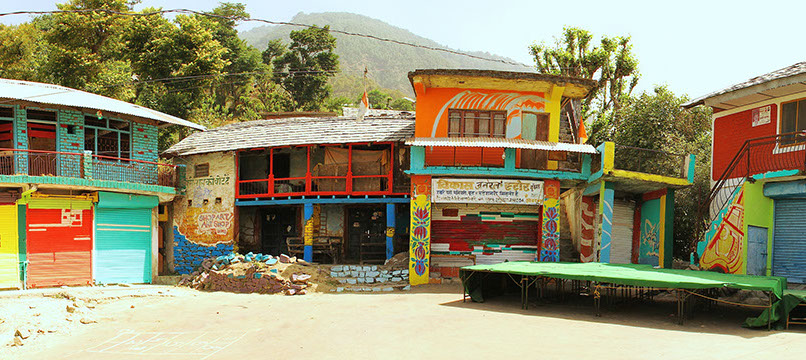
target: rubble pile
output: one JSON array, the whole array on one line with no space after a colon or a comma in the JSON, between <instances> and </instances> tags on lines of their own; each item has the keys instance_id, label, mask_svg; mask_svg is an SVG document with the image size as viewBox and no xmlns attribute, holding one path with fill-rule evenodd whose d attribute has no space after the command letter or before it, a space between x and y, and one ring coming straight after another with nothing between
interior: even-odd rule
<instances>
[{"instance_id":1,"label":"rubble pile","mask_svg":"<svg viewBox=\"0 0 806 360\"><path fill-rule=\"evenodd\" d=\"M245 255L232 253L228 255L204 260L201 268L190 275L184 276L178 285L206 291L221 291L241 293L249 293L301 295L314 291L326 291L337 283L328 276L327 270L286 255L275 256L249 253Z\"/></svg>"}]
</instances>

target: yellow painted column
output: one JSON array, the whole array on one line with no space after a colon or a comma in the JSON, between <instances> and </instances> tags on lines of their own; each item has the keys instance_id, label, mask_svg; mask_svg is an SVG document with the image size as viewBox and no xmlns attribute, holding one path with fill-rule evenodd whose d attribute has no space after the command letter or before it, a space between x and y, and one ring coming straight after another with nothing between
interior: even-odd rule
<instances>
[{"instance_id":1,"label":"yellow painted column","mask_svg":"<svg viewBox=\"0 0 806 360\"><path fill-rule=\"evenodd\" d=\"M18 253L18 232L17 209L17 205L4 205L0 207L0 289L15 288L20 288L20 271Z\"/></svg>"},{"instance_id":2,"label":"yellow painted column","mask_svg":"<svg viewBox=\"0 0 806 360\"><path fill-rule=\"evenodd\" d=\"M565 87L555 85L552 88L547 95L548 95L545 111L549 113L549 124L548 141L553 142L558 142L559 140L560 119L561 111L562 97ZM554 170L558 169L558 161L549 160L547 165L549 170Z\"/></svg>"}]
</instances>

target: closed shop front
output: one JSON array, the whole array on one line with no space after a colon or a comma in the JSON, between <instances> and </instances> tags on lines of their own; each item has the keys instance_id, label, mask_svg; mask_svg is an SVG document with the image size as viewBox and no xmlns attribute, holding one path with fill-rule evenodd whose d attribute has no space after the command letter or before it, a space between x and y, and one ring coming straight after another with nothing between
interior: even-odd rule
<instances>
[{"instance_id":1,"label":"closed shop front","mask_svg":"<svg viewBox=\"0 0 806 360\"><path fill-rule=\"evenodd\" d=\"M96 211L95 280L99 283L150 283L152 279L152 211L158 204L158 197L100 192Z\"/></svg>"},{"instance_id":2,"label":"closed shop front","mask_svg":"<svg viewBox=\"0 0 806 360\"><path fill-rule=\"evenodd\" d=\"M15 288L20 288L18 246L18 236L17 209L16 205L0 205L0 289Z\"/></svg>"},{"instance_id":3,"label":"closed shop front","mask_svg":"<svg viewBox=\"0 0 806 360\"><path fill-rule=\"evenodd\" d=\"M93 244L92 232L93 215L91 200L65 199L33 199L28 202L26 220L28 273L27 280L29 287L43 287L67 285L86 285L92 283L92 252Z\"/></svg>"},{"instance_id":4,"label":"closed shop front","mask_svg":"<svg viewBox=\"0 0 806 360\"><path fill-rule=\"evenodd\" d=\"M541 206L506 205L498 204L433 204L431 230L432 252L436 254L463 254L474 255L476 264L492 264L507 261L533 261L541 236Z\"/></svg>"},{"instance_id":5,"label":"closed shop front","mask_svg":"<svg viewBox=\"0 0 806 360\"><path fill-rule=\"evenodd\" d=\"M806 214L806 199L786 199L784 200L775 200L774 211L773 249L772 258L772 275L786 277L789 283L806 283L806 221L804 221Z\"/></svg>"},{"instance_id":6,"label":"closed shop front","mask_svg":"<svg viewBox=\"0 0 806 360\"><path fill-rule=\"evenodd\" d=\"M619 264L627 264L631 263L633 247L633 238L634 216L635 203L633 201L617 199L614 201L613 222L611 241L610 263Z\"/></svg>"}]
</instances>

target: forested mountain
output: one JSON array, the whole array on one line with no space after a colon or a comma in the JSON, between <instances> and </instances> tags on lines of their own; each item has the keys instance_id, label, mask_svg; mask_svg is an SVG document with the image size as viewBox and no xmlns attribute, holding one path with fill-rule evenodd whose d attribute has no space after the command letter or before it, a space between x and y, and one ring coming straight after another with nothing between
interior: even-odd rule
<instances>
[{"instance_id":1,"label":"forested mountain","mask_svg":"<svg viewBox=\"0 0 806 360\"><path fill-rule=\"evenodd\" d=\"M408 82L407 73L417 68L468 68L519 71L534 71L529 67L512 65L475 59L459 55L407 46L354 36L332 33L337 39L336 52L339 56L341 72L331 81L335 96L354 97L356 91L360 92L364 67L368 68L368 77L383 88L400 91L409 96L414 95ZM326 13L297 14L290 22L322 26L329 25L332 29L364 34L428 46L446 48L432 40L416 35L409 31L366 16L351 13L335 12ZM269 40L280 39L287 43L290 31L301 28L288 25L279 26L261 26L239 34L247 43L261 50L265 49ZM466 52L473 55L510 61L514 60L483 52Z\"/></svg>"}]
</instances>

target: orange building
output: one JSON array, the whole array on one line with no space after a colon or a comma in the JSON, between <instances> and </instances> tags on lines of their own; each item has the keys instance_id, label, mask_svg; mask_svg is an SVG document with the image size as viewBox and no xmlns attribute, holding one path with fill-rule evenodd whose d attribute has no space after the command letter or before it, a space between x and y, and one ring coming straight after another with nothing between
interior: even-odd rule
<instances>
[{"instance_id":1,"label":"orange building","mask_svg":"<svg viewBox=\"0 0 806 360\"><path fill-rule=\"evenodd\" d=\"M613 143L596 148L579 140L580 122L574 110L574 102L586 96L597 83L592 80L543 74L478 70L436 69L411 71L409 78L417 97L415 137L405 143L411 147L410 171L411 177L410 281L415 285L429 282L432 273L454 278L460 266L508 261L561 261L561 228L570 228L568 245L574 245L565 260L611 262L611 236L614 230L614 205L619 198L635 198L636 188L618 179L626 174L615 175ZM674 179L629 171L630 182L644 184L639 194L662 189L665 201L667 186L686 186L690 179ZM636 262L639 246L633 246L635 201L629 206L629 224L618 224L630 232L619 235L618 254L620 262ZM673 202L666 201L669 205L653 210L665 214ZM568 220L570 227L560 224Z\"/></svg>"}]
</instances>

